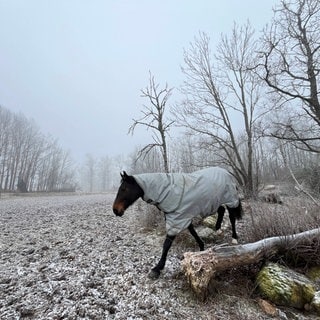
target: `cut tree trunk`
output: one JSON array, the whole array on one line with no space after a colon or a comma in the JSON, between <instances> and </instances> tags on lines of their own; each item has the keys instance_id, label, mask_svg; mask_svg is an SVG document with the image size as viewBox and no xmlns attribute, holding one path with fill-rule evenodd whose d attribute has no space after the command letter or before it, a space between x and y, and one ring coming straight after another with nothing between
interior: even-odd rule
<instances>
[{"instance_id":1,"label":"cut tree trunk","mask_svg":"<svg viewBox=\"0 0 320 320\"><path fill-rule=\"evenodd\" d=\"M199 298L204 299L208 292L210 282L214 277L217 272L239 266L257 263L262 260L275 255L284 248L291 247L298 245L307 245L314 240L319 240L320 236L320 228L319 228L293 235L267 238L256 242L242 245L228 246L217 246L201 252L188 252L184 254L184 258L182 262L182 268L192 289Z\"/></svg>"}]
</instances>

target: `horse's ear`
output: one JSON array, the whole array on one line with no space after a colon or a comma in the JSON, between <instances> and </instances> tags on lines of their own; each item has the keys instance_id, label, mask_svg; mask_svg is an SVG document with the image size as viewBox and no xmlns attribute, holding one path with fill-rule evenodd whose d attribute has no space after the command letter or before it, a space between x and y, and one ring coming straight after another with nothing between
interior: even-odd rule
<instances>
[{"instance_id":1,"label":"horse's ear","mask_svg":"<svg viewBox=\"0 0 320 320\"><path fill-rule=\"evenodd\" d=\"M126 172L124 170L123 173L120 173L122 179L126 179L128 176Z\"/></svg>"}]
</instances>

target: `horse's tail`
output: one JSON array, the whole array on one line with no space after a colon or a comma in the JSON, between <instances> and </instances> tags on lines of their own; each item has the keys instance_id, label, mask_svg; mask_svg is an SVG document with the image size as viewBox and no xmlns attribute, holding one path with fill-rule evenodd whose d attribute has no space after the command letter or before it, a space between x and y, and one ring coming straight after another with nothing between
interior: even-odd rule
<instances>
[{"instance_id":1,"label":"horse's tail","mask_svg":"<svg viewBox=\"0 0 320 320\"><path fill-rule=\"evenodd\" d=\"M237 206L235 212L234 210L235 214L235 218L238 220L240 220L241 219L243 214L243 210L242 206L241 199L239 199L239 203L238 208Z\"/></svg>"}]
</instances>

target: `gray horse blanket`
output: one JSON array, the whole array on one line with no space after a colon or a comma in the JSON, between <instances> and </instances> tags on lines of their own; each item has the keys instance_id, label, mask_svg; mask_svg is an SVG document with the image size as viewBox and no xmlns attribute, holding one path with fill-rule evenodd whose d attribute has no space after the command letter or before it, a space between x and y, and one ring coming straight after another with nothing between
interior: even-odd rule
<instances>
[{"instance_id":1,"label":"gray horse blanket","mask_svg":"<svg viewBox=\"0 0 320 320\"><path fill-rule=\"evenodd\" d=\"M188 174L184 173L150 173L134 175L135 180L144 191L144 195L143 200L156 206L165 213L166 219L166 227L168 235L175 235L188 227L195 216L206 217L216 212L219 206L224 204L232 208L239 206L239 198L235 182L233 177L229 172L222 168L216 167L212 167Z\"/></svg>"}]
</instances>

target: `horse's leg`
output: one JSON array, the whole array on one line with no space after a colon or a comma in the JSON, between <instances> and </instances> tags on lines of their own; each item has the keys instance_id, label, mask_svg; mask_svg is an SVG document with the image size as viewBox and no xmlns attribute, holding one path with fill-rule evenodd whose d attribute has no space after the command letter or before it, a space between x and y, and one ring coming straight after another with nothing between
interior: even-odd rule
<instances>
[{"instance_id":1,"label":"horse's leg","mask_svg":"<svg viewBox=\"0 0 320 320\"><path fill-rule=\"evenodd\" d=\"M238 236L237 236L235 223L239 208L234 208L226 207L228 208L230 223L231 221L232 233L232 242L233 244L237 244L238 242Z\"/></svg>"},{"instance_id":2,"label":"horse's leg","mask_svg":"<svg viewBox=\"0 0 320 320\"><path fill-rule=\"evenodd\" d=\"M222 233L221 228L221 226L223 219L225 211L225 210L224 206L220 206L217 211L218 215L218 217L215 227L217 234L221 234Z\"/></svg>"},{"instance_id":3,"label":"horse's leg","mask_svg":"<svg viewBox=\"0 0 320 320\"><path fill-rule=\"evenodd\" d=\"M198 235L192 224L193 223L191 223L188 228L189 231L193 237L194 237L198 244L201 252L202 251L204 250L204 243L200 237Z\"/></svg>"},{"instance_id":4,"label":"horse's leg","mask_svg":"<svg viewBox=\"0 0 320 320\"><path fill-rule=\"evenodd\" d=\"M163 248L161 257L158 263L151 271L148 276L151 279L157 279L160 275L161 269L162 271L165 265L168 252L175 238L175 236L171 236L167 235L163 245Z\"/></svg>"}]
</instances>

